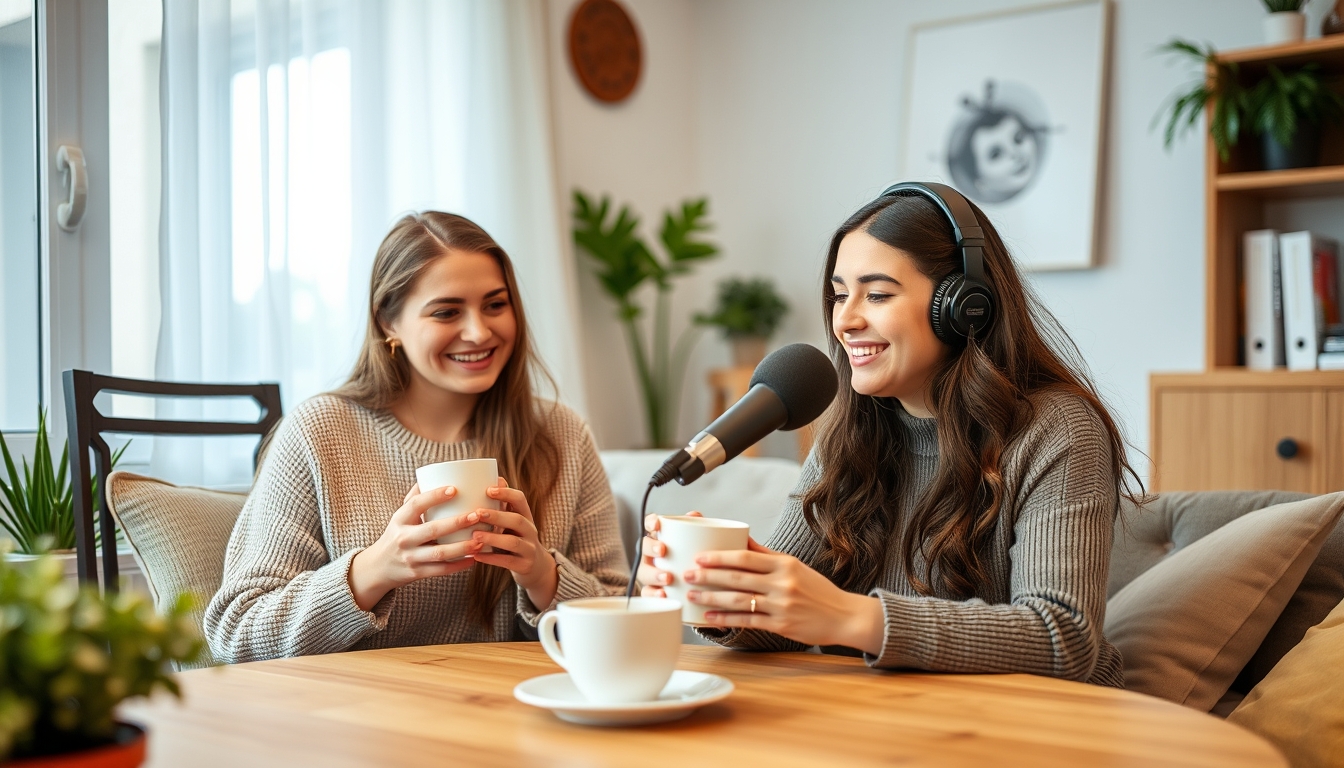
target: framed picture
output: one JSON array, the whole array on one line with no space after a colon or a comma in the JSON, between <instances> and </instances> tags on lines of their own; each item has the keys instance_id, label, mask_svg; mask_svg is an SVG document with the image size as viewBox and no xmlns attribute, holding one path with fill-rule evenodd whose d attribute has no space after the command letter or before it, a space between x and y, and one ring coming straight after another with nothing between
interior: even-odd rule
<instances>
[{"instance_id":1,"label":"framed picture","mask_svg":"<svg viewBox=\"0 0 1344 768\"><path fill-rule=\"evenodd\" d=\"M940 181L958 189L986 212L1020 264L1029 271L1091 268L1095 259L1099 178L1105 110L1110 6L1107 0L1085 0L1032 7L920 25L912 28L907 48L901 180Z\"/></svg>"}]
</instances>

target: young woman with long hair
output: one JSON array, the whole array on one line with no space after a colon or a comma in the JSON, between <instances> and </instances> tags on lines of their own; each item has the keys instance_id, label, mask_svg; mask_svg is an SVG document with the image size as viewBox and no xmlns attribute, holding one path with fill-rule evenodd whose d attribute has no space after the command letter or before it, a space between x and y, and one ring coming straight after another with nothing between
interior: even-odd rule
<instances>
[{"instance_id":1,"label":"young woman with long hair","mask_svg":"<svg viewBox=\"0 0 1344 768\"><path fill-rule=\"evenodd\" d=\"M1075 346L1025 286L1004 244L981 210L965 200L983 231L983 278L993 302L990 324L964 338L935 332L931 310L936 286L965 269L950 217L934 200L958 193L942 186L932 195L908 190L880 197L853 214L834 235L827 254L821 304L841 387L767 548L752 541L747 551L705 553L683 577L692 587L690 600L713 608L704 635L728 647L765 650L800 650L813 645L861 650L869 665L955 672L1026 672L1122 687L1122 657L1102 634L1112 530L1120 497L1142 495L1141 482L1127 461L1122 435L1085 374ZM645 594L658 595L673 575L657 571L651 559L664 551L656 538L645 538L640 574ZM695 585L718 587L724 591L695 591Z\"/></svg>"},{"instance_id":2,"label":"young woman with long hair","mask_svg":"<svg viewBox=\"0 0 1344 768\"><path fill-rule=\"evenodd\" d=\"M590 430L572 410L534 395L534 380L546 375L535 355L509 256L480 227L460 216L430 211L403 217L385 238L373 264L367 332L351 377L340 389L301 403L278 427L229 543L222 586L207 608L205 628L214 659L227 662L390 646L502 640L516 636L518 619L534 625L541 612L562 600L621 592L627 580L614 503ZM450 519L422 522L422 513L456 494L454 487L423 492L415 484L415 469L429 463L493 456L503 475L490 493L504 509L470 511ZM483 522L494 527L460 543L438 545L438 538Z\"/></svg>"}]
</instances>

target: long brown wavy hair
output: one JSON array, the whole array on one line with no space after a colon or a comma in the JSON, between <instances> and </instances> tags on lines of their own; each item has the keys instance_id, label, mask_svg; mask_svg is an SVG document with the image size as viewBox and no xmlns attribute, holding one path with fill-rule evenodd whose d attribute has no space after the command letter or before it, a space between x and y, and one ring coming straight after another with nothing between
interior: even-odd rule
<instances>
[{"instance_id":1,"label":"long brown wavy hair","mask_svg":"<svg viewBox=\"0 0 1344 768\"><path fill-rule=\"evenodd\" d=\"M372 269L367 331L353 370L347 382L333 393L373 410L387 409L403 395L412 377L407 355L392 356L385 342L385 330L399 314L419 277L432 262L449 255L451 250L488 254L496 260L503 274L517 328L513 351L493 386L480 396L468 426L482 456L495 457L504 478L528 496L537 527L542 528L545 508L538 495L553 486L560 465L556 443L545 426L545 402L534 395L534 382L553 382L533 349L512 263L505 251L479 226L462 216L432 210L405 216L396 223L380 245ZM469 613L489 630L496 604L513 582L505 568L477 563L471 570Z\"/></svg>"},{"instance_id":2,"label":"long brown wavy hair","mask_svg":"<svg viewBox=\"0 0 1344 768\"><path fill-rule=\"evenodd\" d=\"M1080 353L1065 331L1022 281L1005 245L983 212L972 203L985 235L984 270L995 299L995 315L987 332L947 356L931 377L930 400L937 420L938 462L935 476L919 502L907 510L900 509L901 488L908 482L905 433L895 412L902 407L896 399L861 395L853 390L846 351L832 332L835 293L831 283L842 239L858 229L911 256L920 272L936 283L963 268L950 223L931 201L917 196L881 197L858 210L836 231L830 243L823 279L822 308L830 349L840 377L839 394L821 424L816 446L823 476L801 497L808 524L823 542L820 568L846 591L863 591L877 583L892 546L899 545L905 575L920 594L933 595L936 585L959 599L969 599L989 576L985 553L1001 516L1007 490L1001 464L1005 450L1035 417L1029 395L1051 388L1086 400L1103 424L1111 445L1111 462L1119 494L1138 503L1143 497L1142 481L1127 459L1124 439L1086 373ZM900 542L893 541L900 515L909 515Z\"/></svg>"}]
</instances>

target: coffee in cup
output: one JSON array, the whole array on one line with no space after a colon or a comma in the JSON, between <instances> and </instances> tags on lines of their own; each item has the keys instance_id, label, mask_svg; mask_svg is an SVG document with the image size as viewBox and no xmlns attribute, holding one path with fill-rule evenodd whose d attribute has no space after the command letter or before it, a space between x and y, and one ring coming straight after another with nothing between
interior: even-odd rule
<instances>
[{"instance_id":1,"label":"coffee in cup","mask_svg":"<svg viewBox=\"0 0 1344 768\"><path fill-rule=\"evenodd\" d=\"M486 490L498 484L497 461L493 458L485 458L444 462L423 466L416 470L417 481L422 492L440 489L447 486L454 486L457 492L454 497L429 509L423 516L427 522L465 514L479 508L497 510L501 508L500 502L488 496ZM438 538L438 544L450 544L468 540L472 537L473 531L492 531L492 526L487 523L479 523Z\"/></svg>"},{"instance_id":2,"label":"coffee in cup","mask_svg":"<svg viewBox=\"0 0 1344 768\"><path fill-rule=\"evenodd\" d=\"M672 582L663 587L667 595L682 603L682 622L695 626L706 626L705 613L711 608L688 601L687 594L690 588L682 578L685 571L697 568L695 558L705 551L732 550L746 550L750 531L748 524L732 520L689 516L660 516L659 540L665 546L665 555L654 559L654 567L671 574ZM703 591L720 591L717 587L696 585L696 589Z\"/></svg>"},{"instance_id":3,"label":"coffee in cup","mask_svg":"<svg viewBox=\"0 0 1344 768\"><path fill-rule=\"evenodd\" d=\"M542 615L537 627L542 645L550 657L568 672L577 689L593 704L620 704L654 701L674 672L681 645L680 604L667 599L622 596L577 599L560 603L555 610ZM556 639L557 627L564 644Z\"/></svg>"}]
</instances>

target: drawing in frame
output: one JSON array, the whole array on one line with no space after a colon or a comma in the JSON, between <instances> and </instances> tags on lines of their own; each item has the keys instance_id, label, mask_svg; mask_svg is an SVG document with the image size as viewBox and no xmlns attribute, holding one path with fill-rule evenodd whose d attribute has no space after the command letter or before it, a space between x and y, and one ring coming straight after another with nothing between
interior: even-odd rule
<instances>
[{"instance_id":1,"label":"drawing in frame","mask_svg":"<svg viewBox=\"0 0 1344 768\"><path fill-rule=\"evenodd\" d=\"M997 227L1022 268L1037 271L1089 268L1094 265L1107 79L1110 0L1076 0L922 24L911 28L907 49L902 141L903 180L946 182L980 205Z\"/></svg>"}]
</instances>

